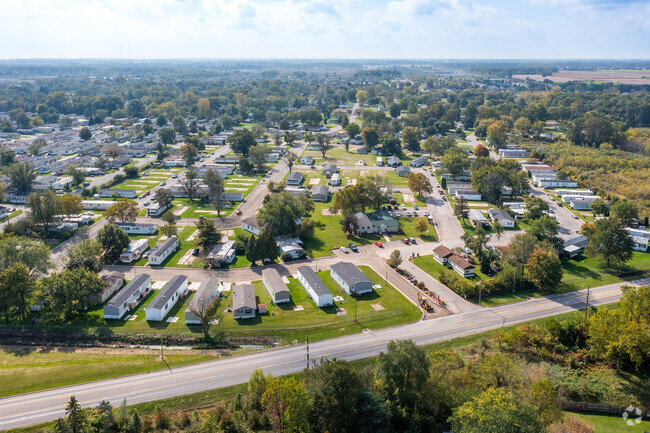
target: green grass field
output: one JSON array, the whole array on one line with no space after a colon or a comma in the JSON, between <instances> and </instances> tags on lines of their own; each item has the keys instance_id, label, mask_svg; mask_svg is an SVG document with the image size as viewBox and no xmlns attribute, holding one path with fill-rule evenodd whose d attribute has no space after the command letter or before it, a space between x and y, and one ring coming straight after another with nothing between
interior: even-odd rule
<instances>
[{"instance_id":1,"label":"green grass field","mask_svg":"<svg viewBox=\"0 0 650 433\"><path fill-rule=\"evenodd\" d=\"M624 419L620 416L611 415L599 413L577 413L577 416L582 419L591 422L594 428L594 433L618 433L622 432L639 433L650 430L650 421L643 421L638 424L628 425Z\"/></svg>"}]
</instances>

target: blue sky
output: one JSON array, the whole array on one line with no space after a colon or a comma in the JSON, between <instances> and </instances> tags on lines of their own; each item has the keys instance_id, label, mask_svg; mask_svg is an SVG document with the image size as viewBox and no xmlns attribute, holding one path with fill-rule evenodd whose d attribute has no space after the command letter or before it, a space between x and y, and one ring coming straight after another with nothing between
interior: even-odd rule
<instances>
[{"instance_id":1,"label":"blue sky","mask_svg":"<svg viewBox=\"0 0 650 433\"><path fill-rule=\"evenodd\" d=\"M369 58L457 59L462 58L576 58L649 59L650 53L650 0L374 0L2 0L0 11L0 58Z\"/></svg>"}]
</instances>

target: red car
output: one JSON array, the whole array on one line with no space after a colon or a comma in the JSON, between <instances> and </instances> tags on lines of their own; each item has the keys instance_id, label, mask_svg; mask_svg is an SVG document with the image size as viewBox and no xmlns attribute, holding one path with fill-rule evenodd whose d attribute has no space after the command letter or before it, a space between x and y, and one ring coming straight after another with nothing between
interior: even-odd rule
<instances>
[{"instance_id":1,"label":"red car","mask_svg":"<svg viewBox=\"0 0 650 433\"><path fill-rule=\"evenodd\" d=\"M401 241L406 244L409 244L410 242L408 238L402 238Z\"/></svg>"},{"instance_id":2,"label":"red car","mask_svg":"<svg viewBox=\"0 0 650 433\"><path fill-rule=\"evenodd\" d=\"M381 248L383 248L383 243L378 241L374 243L376 244L375 245Z\"/></svg>"}]
</instances>

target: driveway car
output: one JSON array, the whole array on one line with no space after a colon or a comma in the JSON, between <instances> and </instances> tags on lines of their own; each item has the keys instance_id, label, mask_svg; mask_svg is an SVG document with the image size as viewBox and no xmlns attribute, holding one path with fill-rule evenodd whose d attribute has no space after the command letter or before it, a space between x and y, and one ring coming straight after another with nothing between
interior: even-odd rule
<instances>
[{"instance_id":1,"label":"driveway car","mask_svg":"<svg viewBox=\"0 0 650 433\"><path fill-rule=\"evenodd\" d=\"M375 245L381 248L383 248L383 243L378 241L374 243L376 244Z\"/></svg>"}]
</instances>

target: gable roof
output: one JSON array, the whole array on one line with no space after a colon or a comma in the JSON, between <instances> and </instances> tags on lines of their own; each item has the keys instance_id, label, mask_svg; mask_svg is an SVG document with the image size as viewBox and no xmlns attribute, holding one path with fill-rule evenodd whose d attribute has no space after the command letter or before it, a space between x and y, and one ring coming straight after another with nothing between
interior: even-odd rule
<instances>
[{"instance_id":1,"label":"gable roof","mask_svg":"<svg viewBox=\"0 0 650 433\"><path fill-rule=\"evenodd\" d=\"M306 282L317 295L322 295L331 294L331 292L322 280L316 273L313 269L307 266L300 266L297 270L303 277Z\"/></svg>"},{"instance_id":2,"label":"gable roof","mask_svg":"<svg viewBox=\"0 0 650 433\"><path fill-rule=\"evenodd\" d=\"M340 262L330 266L330 270L338 274L343 281L350 286L360 283L368 283L372 284L372 281L355 265L349 262Z\"/></svg>"},{"instance_id":3,"label":"gable roof","mask_svg":"<svg viewBox=\"0 0 650 433\"><path fill-rule=\"evenodd\" d=\"M153 301L149 304L147 308L162 309L165 305L171 298L176 291L185 283L187 282L188 278L183 275L174 275L165 286L159 293Z\"/></svg>"},{"instance_id":4,"label":"gable roof","mask_svg":"<svg viewBox=\"0 0 650 433\"><path fill-rule=\"evenodd\" d=\"M433 250L434 253L439 256L445 258L450 256L454 253L448 248L442 245L440 245Z\"/></svg>"},{"instance_id":5,"label":"gable roof","mask_svg":"<svg viewBox=\"0 0 650 433\"><path fill-rule=\"evenodd\" d=\"M455 254L449 257L449 261L453 262L455 264L460 268L464 270L467 269L473 269L474 267L470 262L463 258Z\"/></svg>"},{"instance_id":6,"label":"gable roof","mask_svg":"<svg viewBox=\"0 0 650 433\"><path fill-rule=\"evenodd\" d=\"M233 298L233 311L241 308L249 308L255 310L257 306L255 297L254 286L251 284L239 284L234 286L232 290Z\"/></svg>"},{"instance_id":7,"label":"gable roof","mask_svg":"<svg viewBox=\"0 0 650 433\"><path fill-rule=\"evenodd\" d=\"M174 236L170 238L169 238L163 242L160 246L155 247L150 253L150 257L155 257L162 256L165 251L171 246L177 242L177 238Z\"/></svg>"}]
</instances>

